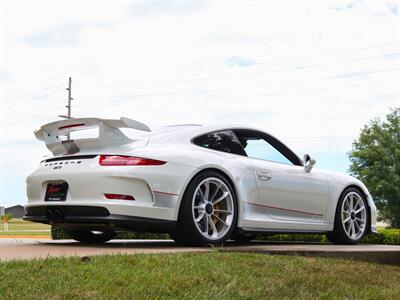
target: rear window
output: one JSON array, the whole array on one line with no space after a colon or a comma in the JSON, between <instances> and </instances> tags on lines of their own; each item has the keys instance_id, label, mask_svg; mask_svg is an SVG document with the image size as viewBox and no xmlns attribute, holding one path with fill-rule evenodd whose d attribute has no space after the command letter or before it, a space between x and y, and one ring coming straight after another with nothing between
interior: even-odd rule
<instances>
[{"instance_id":1,"label":"rear window","mask_svg":"<svg viewBox=\"0 0 400 300\"><path fill-rule=\"evenodd\" d=\"M247 156L242 146L237 138L233 132L229 130L223 130L225 131L220 131L206 134L193 139L193 143L197 145L202 147L207 148L218 151Z\"/></svg>"}]
</instances>

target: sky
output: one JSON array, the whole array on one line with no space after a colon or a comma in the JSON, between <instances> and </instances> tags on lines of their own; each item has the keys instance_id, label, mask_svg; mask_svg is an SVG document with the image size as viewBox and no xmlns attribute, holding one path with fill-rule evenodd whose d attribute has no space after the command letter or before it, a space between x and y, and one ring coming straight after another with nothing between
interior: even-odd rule
<instances>
[{"instance_id":1,"label":"sky","mask_svg":"<svg viewBox=\"0 0 400 300\"><path fill-rule=\"evenodd\" d=\"M46 123L60 119L57 115L66 114L67 85L68 77L72 76L72 113L74 117L132 118L145 123L154 129L165 125L186 123L209 124L223 123L252 125L275 135L300 155L310 153L317 161L316 168L348 173L348 153L363 126L374 118L383 118L392 108L400 105L400 40L399 1L273 1L180 1L176 0L124 1L33 1L5 0L0 3L0 205L26 204L25 179L49 153L42 142L35 140L33 131Z\"/></svg>"}]
</instances>

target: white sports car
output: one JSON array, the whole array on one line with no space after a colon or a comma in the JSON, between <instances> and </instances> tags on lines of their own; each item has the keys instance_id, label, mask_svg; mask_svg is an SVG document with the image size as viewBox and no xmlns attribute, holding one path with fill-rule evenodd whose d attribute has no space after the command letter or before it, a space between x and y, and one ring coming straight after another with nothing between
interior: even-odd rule
<instances>
[{"instance_id":1,"label":"white sports car","mask_svg":"<svg viewBox=\"0 0 400 300\"><path fill-rule=\"evenodd\" d=\"M42 161L37 169L27 179L28 203L25 207L25 220L60 225L75 239L82 242L104 242L113 238L117 231L168 232L177 243L188 245L220 244L228 239L243 241L253 239L256 235L280 233L316 233L327 234L329 240L335 243L353 244L359 242L369 231L376 232L376 208L372 198L364 184L351 176L312 169L316 161L306 154L303 160L276 138L263 131L243 126L209 126L189 125L169 126L153 132L144 124L127 118L117 120L93 118L80 118L54 122L42 126L35 134L38 139L43 141L54 156ZM71 139L66 138L71 132L98 127L98 136L93 138ZM135 134L130 137L121 128L134 128Z\"/></svg>"}]
</instances>

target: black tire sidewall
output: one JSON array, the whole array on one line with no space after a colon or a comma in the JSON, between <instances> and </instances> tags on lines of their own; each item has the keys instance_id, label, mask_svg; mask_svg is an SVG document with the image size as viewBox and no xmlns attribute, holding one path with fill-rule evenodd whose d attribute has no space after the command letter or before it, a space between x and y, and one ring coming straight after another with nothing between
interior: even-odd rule
<instances>
[{"instance_id":1,"label":"black tire sidewall","mask_svg":"<svg viewBox=\"0 0 400 300\"><path fill-rule=\"evenodd\" d=\"M73 239L83 243L104 243L110 240L115 237L116 233L112 231L106 231L101 234L96 234L89 230L70 230L66 232L71 236L72 240Z\"/></svg>"},{"instance_id":2,"label":"black tire sidewall","mask_svg":"<svg viewBox=\"0 0 400 300\"><path fill-rule=\"evenodd\" d=\"M365 197L362 192L355 188L351 187L344 190L339 199L335 215L335 219L334 230L332 234L331 233L331 238L333 242L347 244L357 244L362 240L369 230L370 219L369 208L367 201ZM347 195L352 192L357 193L361 198L364 203L366 210L366 225L367 227L359 238L355 240L350 238L345 231L342 222L342 216L341 209L344 201Z\"/></svg>"},{"instance_id":3,"label":"black tire sidewall","mask_svg":"<svg viewBox=\"0 0 400 300\"><path fill-rule=\"evenodd\" d=\"M194 177L188 185L182 198L179 214L177 228L178 235L181 241L182 242L195 245L220 244L230 237L236 227L238 218L238 204L235 191L231 183L227 180L225 176L218 172L209 170L202 172ZM210 240L203 236L199 231L192 216L192 203L195 190L201 182L208 178L216 178L224 182L230 190L232 197L234 209L233 221L230 229L224 236L217 240Z\"/></svg>"}]
</instances>

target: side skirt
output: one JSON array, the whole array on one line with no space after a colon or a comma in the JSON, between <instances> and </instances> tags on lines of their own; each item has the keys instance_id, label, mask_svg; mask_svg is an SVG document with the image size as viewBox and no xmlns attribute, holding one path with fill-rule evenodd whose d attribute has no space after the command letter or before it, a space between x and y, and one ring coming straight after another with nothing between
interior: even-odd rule
<instances>
[{"instance_id":1,"label":"side skirt","mask_svg":"<svg viewBox=\"0 0 400 300\"><path fill-rule=\"evenodd\" d=\"M239 228L238 227L237 232L241 234L278 234L282 233L291 234L324 234L329 232L330 231L312 230L303 230L283 229L273 229L253 228L248 228L242 227L244 228Z\"/></svg>"}]
</instances>

